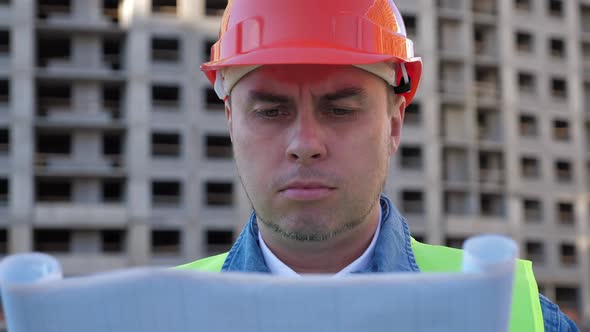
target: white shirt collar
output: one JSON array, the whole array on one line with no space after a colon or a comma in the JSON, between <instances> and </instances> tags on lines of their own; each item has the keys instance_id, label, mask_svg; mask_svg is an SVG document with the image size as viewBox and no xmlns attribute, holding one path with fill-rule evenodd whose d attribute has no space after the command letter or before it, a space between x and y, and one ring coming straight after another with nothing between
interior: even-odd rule
<instances>
[{"instance_id":1,"label":"white shirt collar","mask_svg":"<svg viewBox=\"0 0 590 332\"><path fill-rule=\"evenodd\" d=\"M351 273L360 271L364 269L369 265L374 252L376 241L379 235L382 220L381 209L379 205L379 223L370 244L363 254L340 271L333 276L340 276ZM284 276L301 276L293 270L272 253L265 243L259 230L258 232L258 238L262 253L266 264L272 274Z\"/></svg>"}]
</instances>

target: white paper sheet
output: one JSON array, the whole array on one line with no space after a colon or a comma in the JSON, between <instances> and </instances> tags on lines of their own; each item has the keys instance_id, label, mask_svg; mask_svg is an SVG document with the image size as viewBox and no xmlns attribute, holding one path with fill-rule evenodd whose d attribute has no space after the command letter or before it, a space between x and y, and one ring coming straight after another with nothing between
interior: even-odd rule
<instances>
[{"instance_id":1,"label":"white paper sheet","mask_svg":"<svg viewBox=\"0 0 590 332\"><path fill-rule=\"evenodd\" d=\"M110 332L259 331L264 332L289 331L454 331L508 331L512 284L517 247L512 240L497 236L483 236L467 241L462 273L403 273L356 275L338 278L327 276L307 276L303 278L293 278L241 273L214 273L152 268L139 268L112 272L86 277L62 279L58 262L49 256L40 254L25 254L10 256L0 263L0 285L9 332Z\"/></svg>"}]
</instances>

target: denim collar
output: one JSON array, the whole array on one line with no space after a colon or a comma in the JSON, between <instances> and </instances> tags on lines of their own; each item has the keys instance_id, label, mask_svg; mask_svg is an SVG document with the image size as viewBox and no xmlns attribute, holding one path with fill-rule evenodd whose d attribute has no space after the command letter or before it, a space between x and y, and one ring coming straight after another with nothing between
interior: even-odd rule
<instances>
[{"instance_id":1,"label":"denim collar","mask_svg":"<svg viewBox=\"0 0 590 332\"><path fill-rule=\"evenodd\" d=\"M403 271L420 272L411 247L409 228L406 221L389 199L385 195L381 195L380 200L382 219L380 233L375 246L374 254L369 265L365 269L354 273L398 272ZM258 240L258 228L255 212L252 212L249 220L228 254L221 271L233 271L248 272L271 273L266 264Z\"/></svg>"}]
</instances>

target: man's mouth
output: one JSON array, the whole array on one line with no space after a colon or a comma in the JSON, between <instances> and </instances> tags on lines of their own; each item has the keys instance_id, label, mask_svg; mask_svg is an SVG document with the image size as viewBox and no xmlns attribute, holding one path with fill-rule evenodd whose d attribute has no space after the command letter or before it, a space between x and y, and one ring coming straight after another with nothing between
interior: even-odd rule
<instances>
[{"instance_id":1,"label":"man's mouth","mask_svg":"<svg viewBox=\"0 0 590 332\"><path fill-rule=\"evenodd\" d=\"M299 201L304 201L317 200L322 199L330 195L336 188L331 186L324 183L316 182L306 182L296 181L288 184L281 190L279 192L281 195L288 199Z\"/></svg>"}]
</instances>

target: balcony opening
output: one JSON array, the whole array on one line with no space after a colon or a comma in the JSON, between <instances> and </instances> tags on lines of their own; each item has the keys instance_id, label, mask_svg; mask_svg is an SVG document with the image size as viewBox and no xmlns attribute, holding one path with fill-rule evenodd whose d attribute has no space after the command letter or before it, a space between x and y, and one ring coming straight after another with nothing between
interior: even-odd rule
<instances>
[{"instance_id":1,"label":"balcony opening","mask_svg":"<svg viewBox=\"0 0 590 332\"><path fill-rule=\"evenodd\" d=\"M33 233L33 243L34 251L42 252L47 253L69 253L71 249L72 230L66 229L35 229Z\"/></svg>"},{"instance_id":2,"label":"balcony opening","mask_svg":"<svg viewBox=\"0 0 590 332\"><path fill-rule=\"evenodd\" d=\"M557 204L557 216L558 224L566 226L573 226L575 220L574 211L574 207L572 203L566 202L560 202L558 203Z\"/></svg>"},{"instance_id":3,"label":"balcony opening","mask_svg":"<svg viewBox=\"0 0 590 332\"><path fill-rule=\"evenodd\" d=\"M555 302L566 315L570 318L579 323L582 319L579 300L579 287L563 286L556 286L555 290L556 296Z\"/></svg>"},{"instance_id":4,"label":"balcony opening","mask_svg":"<svg viewBox=\"0 0 590 332\"><path fill-rule=\"evenodd\" d=\"M42 35L37 38L37 66L44 68L51 64L56 62L60 65L70 65L71 55L72 50L71 41L68 37L54 36L48 36Z\"/></svg>"},{"instance_id":5,"label":"balcony opening","mask_svg":"<svg viewBox=\"0 0 590 332\"><path fill-rule=\"evenodd\" d=\"M404 114L404 125L407 126L418 126L420 125L422 121L422 117L421 104L416 102L417 101L413 101L411 104L406 107Z\"/></svg>"},{"instance_id":6,"label":"balcony opening","mask_svg":"<svg viewBox=\"0 0 590 332\"><path fill-rule=\"evenodd\" d=\"M178 38L169 38L155 37L151 39L151 57L153 62L160 62L175 63L179 62L180 58L180 42Z\"/></svg>"},{"instance_id":7,"label":"balcony opening","mask_svg":"<svg viewBox=\"0 0 590 332\"><path fill-rule=\"evenodd\" d=\"M72 239L71 252L77 255L90 255L95 256L100 254L101 244L100 231L93 229L75 229L72 233Z\"/></svg>"},{"instance_id":8,"label":"balcony opening","mask_svg":"<svg viewBox=\"0 0 590 332\"><path fill-rule=\"evenodd\" d=\"M580 26L582 34L583 33L590 33L590 6L588 5L581 4L580 7L580 22L581 26Z\"/></svg>"},{"instance_id":9,"label":"balcony opening","mask_svg":"<svg viewBox=\"0 0 590 332\"><path fill-rule=\"evenodd\" d=\"M8 154L10 151L10 134L9 129L2 128L1 130L0 128L0 154Z\"/></svg>"},{"instance_id":10,"label":"balcony opening","mask_svg":"<svg viewBox=\"0 0 590 332\"><path fill-rule=\"evenodd\" d=\"M0 178L0 206L5 206L8 204L9 200L9 182L7 178Z\"/></svg>"},{"instance_id":11,"label":"balcony opening","mask_svg":"<svg viewBox=\"0 0 590 332\"><path fill-rule=\"evenodd\" d=\"M102 10L103 14L103 16L115 24L119 23L119 8L120 2L123 0L103 0Z\"/></svg>"},{"instance_id":12,"label":"balcony opening","mask_svg":"<svg viewBox=\"0 0 590 332\"><path fill-rule=\"evenodd\" d=\"M459 104L442 104L440 113L441 117L440 126L440 134L448 140L454 140L462 142L465 142L470 140L468 136L467 128L470 124L468 126L467 113L463 105Z\"/></svg>"},{"instance_id":13,"label":"balcony opening","mask_svg":"<svg viewBox=\"0 0 590 332\"><path fill-rule=\"evenodd\" d=\"M528 12L532 11L532 5L531 0L515 0L514 2L514 6L516 10L523 12Z\"/></svg>"},{"instance_id":14,"label":"balcony opening","mask_svg":"<svg viewBox=\"0 0 590 332\"><path fill-rule=\"evenodd\" d=\"M462 53L464 49L462 29L462 23L454 20L444 19L439 19L438 26L438 49L444 52L448 52L453 54Z\"/></svg>"},{"instance_id":15,"label":"balcony opening","mask_svg":"<svg viewBox=\"0 0 590 332\"><path fill-rule=\"evenodd\" d=\"M531 95L536 95L536 79L533 73L524 73L522 72L518 74L518 83L519 91L523 94Z\"/></svg>"},{"instance_id":16,"label":"balcony opening","mask_svg":"<svg viewBox=\"0 0 590 332\"><path fill-rule=\"evenodd\" d=\"M102 60L105 66L112 70L121 70L123 61L122 60L122 45L123 41L119 39L104 39L102 42Z\"/></svg>"},{"instance_id":17,"label":"balcony opening","mask_svg":"<svg viewBox=\"0 0 590 332\"><path fill-rule=\"evenodd\" d=\"M6 255L9 253L8 246L8 231L5 229L0 229L0 255ZM2 308L0 304L0 312L2 312Z\"/></svg>"},{"instance_id":18,"label":"balcony opening","mask_svg":"<svg viewBox=\"0 0 590 332\"><path fill-rule=\"evenodd\" d=\"M152 13L159 14L177 15L177 1L175 0L152 0Z\"/></svg>"},{"instance_id":19,"label":"balcony opening","mask_svg":"<svg viewBox=\"0 0 590 332\"><path fill-rule=\"evenodd\" d=\"M560 141L568 141L570 138L570 133L569 122L566 120L554 120L553 123L553 136L555 140Z\"/></svg>"},{"instance_id":20,"label":"balcony opening","mask_svg":"<svg viewBox=\"0 0 590 332\"><path fill-rule=\"evenodd\" d=\"M439 91L443 94L451 96L455 98L464 98L466 93L465 80L466 80L465 73L465 68L463 63L459 63L448 61L440 61L439 74L440 79L439 84Z\"/></svg>"},{"instance_id":21,"label":"balcony opening","mask_svg":"<svg viewBox=\"0 0 590 332\"><path fill-rule=\"evenodd\" d=\"M122 98L121 94L122 86L117 86L105 85L102 89L102 106L104 110L111 114L112 119L121 119L121 102Z\"/></svg>"},{"instance_id":22,"label":"balcony opening","mask_svg":"<svg viewBox=\"0 0 590 332\"><path fill-rule=\"evenodd\" d=\"M403 15L403 19L406 29L407 37L413 40L416 38L417 34L417 19L415 15L411 15L407 14L408 15Z\"/></svg>"},{"instance_id":23,"label":"balcony opening","mask_svg":"<svg viewBox=\"0 0 590 332\"><path fill-rule=\"evenodd\" d=\"M444 205L445 213L448 215L465 216L470 214L469 193L460 191L445 191L444 196Z\"/></svg>"},{"instance_id":24,"label":"balcony opening","mask_svg":"<svg viewBox=\"0 0 590 332\"><path fill-rule=\"evenodd\" d=\"M101 236L101 248L103 253L121 253L125 252L125 242L126 232L123 230L103 230L100 232Z\"/></svg>"},{"instance_id":25,"label":"balcony opening","mask_svg":"<svg viewBox=\"0 0 590 332\"><path fill-rule=\"evenodd\" d=\"M152 89L152 105L156 107L173 108L178 108L180 105L180 88L175 85L153 85L151 91Z\"/></svg>"},{"instance_id":26,"label":"balcony opening","mask_svg":"<svg viewBox=\"0 0 590 332\"><path fill-rule=\"evenodd\" d=\"M562 0L548 0L548 12L550 16L557 17L562 17L563 15L563 5Z\"/></svg>"},{"instance_id":27,"label":"balcony opening","mask_svg":"<svg viewBox=\"0 0 590 332\"><path fill-rule=\"evenodd\" d=\"M541 171L540 169L540 165L538 159L535 157L530 156L526 156L521 158L521 174L523 178L528 179L538 179L540 176Z\"/></svg>"},{"instance_id":28,"label":"balcony opening","mask_svg":"<svg viewBox=\"0 0 590 332\"><path fill-rule=\"evenodd\" d=\"M206 235L207 251L208 255L215 255L220 253L227 252L231 247L233 243L234 236L234 232L230 229L231 230L207 230Z\"/></svg>"},{"instance_id":29,"label":"balcony opening","mask_svg":"<svg viewBox=\"0 0 590 332\"><path fill-rule=\"evenodd\" d=\"M206 0L205 3L205 12L207 16L221 16L223 13L229 1L225 0Z\"/></svg>"},{"instance_id":30,"label":"balcony opening","mask_svg":"<svg viewBox=\"0 0 590 332\"><path fill-rule=\"evenodd\" d=\"M152 156L157 157L179 157L181 152L181 139L179 134L175 133L152 133L151 140Z\"/></svg>"},{"instance_id":31,"label":"balcony opening","mask_svg":"<svg viewBox=\"0 0 590 332\"><path fill-rule=\"evenodd\" d=\"M0 56L4 55L8 55L10 52L10 43L11 45L10 38L10 32L7 30L0 30Z\"/></svg>"},{"instance_id":32,"label":"balcony opening","mask_svg":"<svg viewBox=\"0 0 590 332\"><path fill-rule=\"evenodd\" d=\"M230 137L227 135L207 135L205 140L206 142L205 152L207 158L218 159L229 159L233 157L232 143Z\"/></svg>"},{"instance_id":33,"label":"balcony opening","mask_svg":"<svg viewBox=\"0 0 590 332\"><path fill-rule=\"evenodd\" d=\"M544 264L545 262L545 247L542 242L536 241L527 241L525 245L526 255L526 259L531 261L535 264Z\"/></svg>"},{"instance_id":34,"label":"balcony opening","mask_svg":"<svg viewBox=\"0 0 590 332\"><path fill-rule=\"evenodd\" d=\"M565 58L566 54L565 42L563 39L551 38L550 41L550 48L549 52L552 57L557 59L561 59Z\"/></svg>"},{"instance_id":35,"label":"balcony opening","mask_svg":"<svg viewBox=\"0 0 590 332\"><path fill-rule=\"evenodd\" d=\"M487 183L491 184L500 185L504 182L504 164L503 155L501 152L481 151L479 154L479 174L481 183Z\"/></svg>"},{"instance_id":36,"label":"balcony opening","mask_svg":"<svg viewBox=\"0 0 590 332\"><path fill-rule=\"evenodd\" d=\"M516 48L517 52L522 53L529 53L533 52L534 45L534 41L533 36L531 33L521 31L517 31L519 32L516 32L516 39L515 37Z\"/></svg>"},{"instance_id":37,"label":"balcony opening","mask_svg":"<svg viewBox=\"0 0 590 332\"><path fill-rule=\"evenodd\" d=\"M72 144L71 139L71 135L66 133L37 133L36 138L36 150L37 154L46 155L58 155L67 156L71 154Z\"/></svg>"},{"instance_id":38,"label":"balcony opening","mask_svg":"<svg viewBox=\"0 0 590 332\"><path fill-rule=\"evenodd\" d=\"M39 0L37 3L37 18L42 19L46 19L53 15L65 16L69 16L71 12L71 0Z\"/></svg>"},{"instance_id":39,"label":"balcony opening","mask_svg":"<svg viewBox=\"0 0 590 332\"><path fill-rule=\"evenodd\" d=\"M502 138L502 125L500 117L500 113L496 109L478 108L477 111L477 136L478 140L485 141L494 141L499 142Z\"/></svg>"},{"instance_id":40,"label":"balcony opening","mask_svg":"<svg viewBox=\"0 0 590 332\"><path fill-rule=\"evenodd\" d=\"M496 30L493 26L477 24L478 25L474 25L473 31L474 51L476 55L487 56L495 56L497 53L497 37Z\"/></svg>"},{"instance_id":41,"label":"balcony opening","mask_svg":"<svg viewBox=\"0 0 590 332\"><path fill-rule=\"evenodd\" d=\"M537 223L542 222L543 217L542 210L542 206L540 201L536 199L525 199L523 202L523 207L524 221L528 223Z\"/></svg>"},{"instance_id":42,"label":"balcony opening","mask_svg":"<svg viewBox=\"0 0 590 332\"><path fill-rule=\"evenodd\" d=\"M553 78L551 81L551 93L554 98L556 98L563 99L567 97L567 83L565 79L557 78Z\"/></svg>"},{"instance_id":43,"label":"balcony opening","mask_svg":"<svg viewBox=\"0 0 590 332\"><path fill-rule=\"evenodd\" d=\"M37 178L35 183L36 187L36 202L53 203L67 203L72 202L73 196L72 184L71 180L49 179L41 179Z\"/></svg>"},{"instance_id":44,"label":"balcony opening","mask_svg":"<svg viewBox=\"0 0 590 332\"><path fill-rule=\"evenodd\" d=\"M572 167L570 162L566 160L557 160L555 163L555 177L558 182L569 183L573 180L573 174Z\"/></svg>"},{"instance_id":45,"label":"balcony opening","mask_svg":"<svg viewBox=\"0 0 590 332\"><path fill-rule=\"evenodd\" d=\"M467 156L467 152L465 149L455 148L444 148L443 155L443 168L444 180L450 182L468 182L470 177L469 174L469 169Z\"/></svg>"},{"instance_id":46,"label":"balcony opening","mask_svg":"<svg viewBox=\"0 0 590 332\"><path fill-rule=\"evenodd\" d=\"M438 8L443 9L461 10L462 8L462 0L437 0L437 4Z\"/></svg>"},{"instance_id":47,"label":"balcony opening","mask_svg":"<svg viewBox=\"0 0 590 332\"><path fill-rule=\"evenodd\" d=\"M181 183L178 181L152 181L152 205L162 207L167 206L176 206L180 205L181 201Z\"/></svg>"},{"instance_id":48,"label":"balcony opening","mask_svg":"<svg viewBox=\"0 0 590 332\"><path fill-rule=\"evenodd\" d=\"M504 217L505 215L504 198L501 194L496 194L484 193L480 195L480 211L482 216L489 217Z\"/></svg>"},{"instance_id":49,"label":"balcony opening","mask_svg":"<svg viewBox=\"0 0 590 332\"><path fill-rule=\"evenodd\" d=\"M402 146L400 156L400 164L402 169L412 170L413 171L417 171L422 169L422 150L420 146Z\"/></svg>"},{"instance_id":50,"label":"balcony opening","mask_svg":"<svg viewBox=\"0 0 590 332\"><path fill-rule=\"evenodd\" d=\"M0 79L0 105L4 104L8 104L10 100L10 88L9 81L7 80Z\"/></svg>"},{"instance_id":51,"label":"balcony opening","mask_svg":"<svg viewBox=\"0 0 590 332\"><path fill-rule=\"evenodd\" d=\"M122 180L112 180L103 180L101 184L102 198L102 203L122 203L124 195L123 187L124 188Z\"/></svg>"},{"instance_id":52,"label":"balcony opening","mask_svg":"<svg viewBox=\"0 0 590 332\"><path fill-rule=\"evenodd\" d=\"M500 96L500 91L498 82L499 80L499 76L497 68L491 67L479 66L475 68L475 93L478 98L487 98L496 101Z\"/></svg>"},{"instance_id":53,"label":"balcony opening","mask_svg":"<svg viewBox=\"0 0 590 332\"><path fill-rule=\"evenodd\" d=\"M48 116L51 109L57 109L60 111L69 111L72 106L72 88L70 83L57 82L55 83L38 83L37 88L37 116Z\"/></svg>"},{"instance_id":54,"label":"balcony opening","mask_svg":"<svg viewBox=\"0 0 590 332\"><path fill-rule=\"evenodd\" d=\"M205 186L206 192L206 205L214 207L221 206L231 206L234 204L233 199L233 183L229 182L207 182Z\"/></svg>"},{"instance_id":55,"label":"balcony opening","mask_svg":"<svg viewBox=\"0 0 590 332\"><path fill-rule=\"evenodd\" d=\"M152 230L151 235L151 248L152 254L157 255L179 255L181 251L181 235L180 231L176 230Z\"/></svg>"},{"instance_id":56,"label":"balcony opening","mask_svg":"<svg viewBox=\"0 0 590 332\"><path fill-rule=\"evenodd\" d=\"M402 191L401 194L402 203L401 207L403 212L409 214L420 215L424 213L424 199L422 191Z\"/></svg>"},{"instance_id":57,"label":"balcony opening","mask_svg":"<svg viewBox=\"0 0 590 332\"><path fill-rule=\"evenodd\" d=\"M464 243L466 239L467 238L461 237L447 237L445 240L445 245L448 247L456 248L458 249L462 249Z\"/></svg>"},{"instance_id":58,"label":"balcony opening","mask_svg":"<svg viewBox=\"0 0 590 332\"><path fill-rule=\"evenodd\" d=\"M496 0L481 0L477 1L472 1L473 7L473 12L477 14L494 15L495 15L497 11L496 6L497 8Z\"/></svg>"},{"instance_id":59,"label":"balcony opening","mask_svg":"<svg viewBox=\"0 0 590 332\"><path fill-rule=\"evenodd\" d=\"M206 100L206 109L209 111L224 111L225 109L225 105L223 101L219 99L219 98L213 88L206 88L205 94Z\"/></svg>"},{"instance_id":60,"label":"balcony opening","mask_svg":"<svg viewBox=\"0 0 590 332\"><path fill-rule=\"evenodd\" d=\"M588 65L590 62L590 42L582 42L581 44L582 60L584 65L588 66ZM589 24L590 26L590 21ZM590 34L590 31L588 31L589 32Z\"/></svg>"},{"instance_id":61,"label":"balcony opening","mask_svg":"<svg viewBox=\"0 0 590 332\"><path fill-rule=\"evenodd\" d=\"M577 257L576 248L575 244L563 243L560 246L560 263L565 266L570 266L568 267L576 266L577 262Z\"/></svg>"},{"instance_id":62,"label":"balcony opening","mask_svg":"<svg viewBox=\"0 0 590 332\"><path fill-rule=\"evenodd\" d=\"M538 134L538 125L536 117L533 115L521 115L519 121L519 127L520 135L523 137L536 137Z\"/></svg>"},{"instance_id":63,"label":"balcony opening","mask_svg":"<svg viewBox=\"0 0 590 332\"><path fill-rule=\"evenodd\" d=\"M111 161L113 167L122 167L123 163L122 152L123 148L122 137L120 134L105 133L102 138L102 153L105 158Z\"/></svg>"},{"instance_id":64,"label":"balcony opening","mask_svg":"<svg viewBox=\"0 0 590 332\"><path fill-rule=\"evenodd\" d=\"M211 39L207 39L203 41L203 58L205 61L209 61L211 57L211 50L216 41L216 40Z\"/></svg>"}]
</instances>

